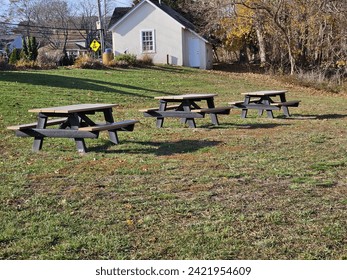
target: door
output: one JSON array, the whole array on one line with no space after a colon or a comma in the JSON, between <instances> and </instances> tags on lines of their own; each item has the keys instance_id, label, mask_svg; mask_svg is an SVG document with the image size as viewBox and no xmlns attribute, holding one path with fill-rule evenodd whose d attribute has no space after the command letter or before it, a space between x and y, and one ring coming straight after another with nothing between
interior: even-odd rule
<instances>
[{"instance_id":1,"label":"door","mask_svg":"<svg viewBox=\"0 0 347 280\"><path fill-rule=\"evenodd\" d=\"M188 40L188 48L189 62L189 66L191 67L195 67L199 68L200 66L200 52L199 39L195 37L190 37L189 35Z\"/></svg>"}]
</instances>

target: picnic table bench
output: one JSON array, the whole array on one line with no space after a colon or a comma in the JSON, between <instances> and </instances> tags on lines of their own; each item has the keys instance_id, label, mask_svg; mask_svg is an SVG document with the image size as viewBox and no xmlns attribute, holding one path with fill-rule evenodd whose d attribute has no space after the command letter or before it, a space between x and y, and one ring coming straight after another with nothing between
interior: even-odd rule
<instances>
[{"instance_id":1,"label":"picnic table bench","mask_svg":"<svg viewBox=\"0 0 347 280\"><path fill-rule=\"evenodd\" d=\"M219 125L218 114L230 114L231 106L221 107L215 107L214 98L218 94L187 94L183 95L179 95L167 96L155 97L155 99L159 100L159 106L154 108L140 109L139 111L143 113L145 117L153 117L157 118L156 126L160 129L163 125L165 117L180 118L183 123L188 123L189 127L194 128L196 127L195 118L204 118L206 113L210 115L212 124ZM202 101L207 101L207 108L202 108L196 103ZM168 105L169 101L171 103L177 103Z\"/></svg>"},{"instance_id":2,"label":"picnic table bench","mask_svg":"<svg viewBox=\"0 0 347 280\"><path fill-rule=\"evenodd\" d=\"M258 110L258 114L262 115L265 110L269 118L274 118L272 110L283 110L283 112L286 117L290 117L289 107L298 107L301 101L297 100L287 101L286 98L286 92L288 91L282 90L271 90L269 91L261 91L242 93L244 97L244 101L236 101L227 103L232 107L230 108L242 109L241 117L246 119L247 115L248 109L254 109ZM279 100L277 101L272 98L279 97Z\"/></svg>"},{"instance_id":3,"label":"picnic table bench","mask_svg":"<svg viewBox=\"0 0 347 280\"><path fill-rule=\"evenodd\" d=\"M119 141L117 131L133 131L135 124L139 121L135 120L126 120L115 122L112 113L112 108L118 106L115 104L75 104L77 105L72 105L56 107L32 109L28 111L31 112L38 113L38 121L33 123L16 125L7 127L9 129L15 131L16 136L23 137L34 137L33 152L42 149L43 141L45 137L64 138L72 138L75 140L77 149L80 152L86 152L85 138L98 138L101 131L108 131L110 140L113 144L119 144ZM90 119L88 115L93 115L97 112L103 112L105 123L96 123ZM46 128L55 125L59 125L59 128ZM64 118L57 118L55 117L63 117ZM48 118L53 117L53 119Z\"/></svg>"}]
</instances>

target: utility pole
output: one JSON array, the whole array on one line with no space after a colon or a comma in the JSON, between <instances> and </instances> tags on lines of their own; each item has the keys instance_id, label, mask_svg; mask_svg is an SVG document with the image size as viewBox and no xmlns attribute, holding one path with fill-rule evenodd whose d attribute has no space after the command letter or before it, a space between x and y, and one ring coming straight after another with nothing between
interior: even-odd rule
<instances>
[{"instance_id":1,"label":"utility pole","mask_svg":"<svg viewBox=\"0 0 347 280\"><path fill-rule=\"evenodd\" d=\"M105 48L104 33L103 29L104 27L102 18L101 13L101 7L100 0L97 0L98 6L98 16L99 24L98 28L100 33L101 52L101 54L104 52Z\"/></svg>"},{"instance_id":2,"label":"utility pole","mask_svg":"<svg viewBox=\"0 0 347 280\"><path fill-rule=\"evenodd\" d=\"M107 23L107 0L103 0L104 2L104 23L103 21L104 25L104 32L105 42L107 39L107 35L106 37L107 31L107 25L106 27ZM105 44L105 50L106 48L106 42Z\"/></svg>"}]
</instances>

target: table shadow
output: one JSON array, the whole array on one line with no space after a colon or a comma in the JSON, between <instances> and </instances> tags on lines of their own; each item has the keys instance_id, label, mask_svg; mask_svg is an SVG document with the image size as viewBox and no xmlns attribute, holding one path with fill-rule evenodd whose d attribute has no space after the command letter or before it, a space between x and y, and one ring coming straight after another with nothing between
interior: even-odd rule
<instances>
[{"instance_id":1,"label":"table shadow","mask_svg":"<svg viewBox=\"0 0 347 280\"><path fill-rule=\"evenodd\" d=\"M300 120L315 119L319 120L328 119L340 119L347 118L347 114L324 114L320 115L293 115L286 119Z\"/></svg>"},{"instance_id":2,"label":"table shadow","mask_svg":"<svg viewBox=\"0 0 347 280\"><path fill-rule=\"evenodd\" d=\"M95 146L88 148L87 152L106 153L110 153L119 154L123 153L132 154L153 154L157 156L167 156L175 154L182 154L195 152L202 149L219 145L223 143L222 141L196 140L182 140L169 142L165 142L139 141L123 141L118 145L114 145L106 140L102 145ZM124 149L121 145L126 143L130 143L136 146ZM115 147L115 148L110 150L111 147Z\"/></svg>"},{"instance_id":3,"label":"table shadow","mask_svg":"<svg viewBox=\"0 0 347 280\"><path fill-rule=\"evenodd\" d=\"M274 128L280 126L289 126L292 124L278 123L264 123L266 124L260 123L247 123L243 124L227 123L223 123L218 126L215 126L211 124L201 126L201 128L216 129L230 129L234 128L243 129L269 129Z\"/></svg>"}]
</instances>

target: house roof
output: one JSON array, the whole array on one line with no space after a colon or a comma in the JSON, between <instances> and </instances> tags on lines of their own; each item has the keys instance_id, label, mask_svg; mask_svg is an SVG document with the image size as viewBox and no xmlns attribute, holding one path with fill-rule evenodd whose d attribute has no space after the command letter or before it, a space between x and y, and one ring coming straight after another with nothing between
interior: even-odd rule
<instances>
[{"instance_id":1,"label":"house roof","mask_svg":"<svg viewBox=\"0 0 347 280\"><path fill-rule=\"evenodd\" d=\"M207 40L198 34L196 33L196 29L195 25L188 20L172 8L161 2L156 0L142 0L141 2L132 8L131 7L120 9L122 8L115 8L113 15L110 21L109 28L110 29L111 29L119 24L127 18L136 10L140 7L146 2L158 8L164 12L178 22L183 28L188 29L207 42Z\"/></svg>"},{"instance_id":2,"label":"house roof","mask_svg":"<svg viewBox=\"0 0 347 280\"><path fill-rule=\"evenodd\" d=\"M133 8L129 7L116 7L114 10L114 11L109 23L108 28L109 29L114 25L124 16Z\"/></svg>"},{"instance_id":3,"label":"house roof","mask_svg":"<svg viewBox=\"0 0 347 280\"><path fill-rule=\"evenodd\" d=\"M152 0L147 2L151 2L160 9L162 10L178 22L186 28L187 28L194 31L196 30L196 28L193 23L192 23L172 8L163 3L160 4L159 1L154 1Z\"/></svg>"}]
</instances>

